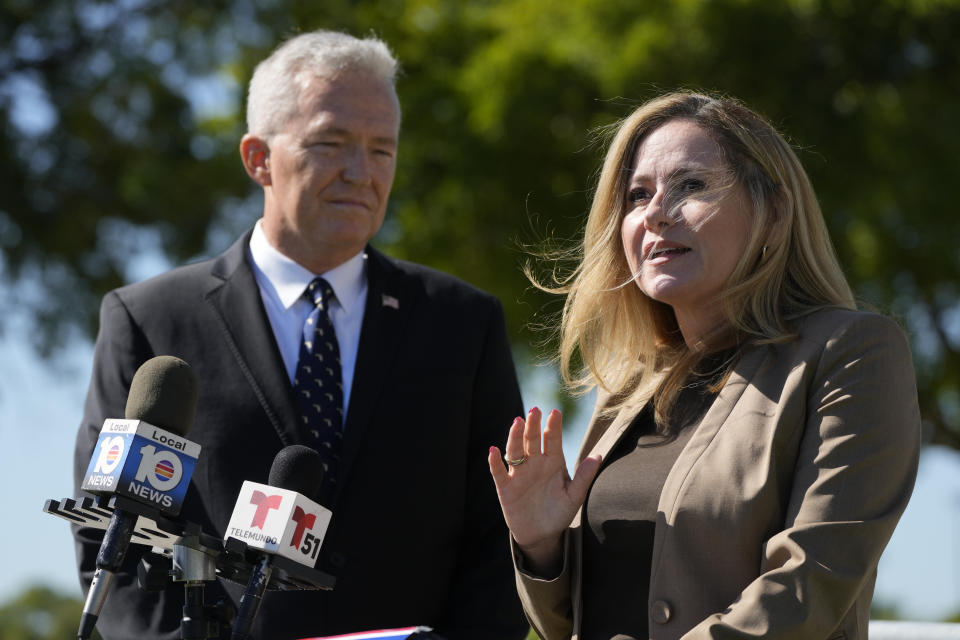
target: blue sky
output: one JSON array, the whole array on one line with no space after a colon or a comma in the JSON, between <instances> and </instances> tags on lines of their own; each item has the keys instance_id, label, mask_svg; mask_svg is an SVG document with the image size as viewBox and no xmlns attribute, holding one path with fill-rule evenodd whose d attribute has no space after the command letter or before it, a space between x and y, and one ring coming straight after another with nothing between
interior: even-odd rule
<instances>
[{"instance_id":1,"label":"blue sky","mask_svg":"<svg viewBox=\"0 0 960 640\"><path fill-rule=\"evenodd\" d=\"M72 543L67 522L41 512L45 500L72 496L72 451L92 363L92 347L81 340L48 363L41 363L26 344L22 327L15 327L0 340L0 451L4 452L0 473L6 526L23 538L7 555L0 591L0 602L5 602L30 584L43 583L80 597L81 593L75 576ZM881 562L876 593L878 602L896 604L908 619L938 620L960 609L960 499L960 454L938 447L924 451L915 494ZM556 382L551 371L540 368L524 376L524 398L526 406L550 407ZM564 443L568 458L572 460L590 411L585 409L572 423Z\"/></svg>"}]
</instances>

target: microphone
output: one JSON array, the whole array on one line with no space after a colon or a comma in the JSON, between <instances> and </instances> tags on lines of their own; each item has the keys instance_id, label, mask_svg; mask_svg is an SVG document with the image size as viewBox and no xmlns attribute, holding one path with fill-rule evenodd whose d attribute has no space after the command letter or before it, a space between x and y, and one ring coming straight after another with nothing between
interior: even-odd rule
<instances>
[{"instance_id":1,"label":"microphone","mask_svg":"<svg viewBox=\"0 0 960 640\"><path fill-rule=\"evenodd\" d=\"M241 640L247 637L271 577L276 559L288 559L312 569L315 565L320 547L332 514L329 510L310 499L318 493L323 476L322 460L317 452L303 444L284 447L272 462L267 486L246 480L241 489L224 538L228 547L230 538L239 539L255 552L258 557L250 575L232 630L231 640Z\"/></svg>"},{"instance_id":2,"label":"microphone","mask_svg":"<svg viewBox=\"0 0 960 640\"><path fill-rule=\"evenodd\" d=\"M157 356L142 364L133 377L125 409L125 419L106 419L80 489L102 496L111 496L118 504L111 516L98 553L95 572L86 599L78 631L78 639L85 640L90 637L113 581L123 562L140 515L178 515L200 451L200 445L183 438L192 425L197 404L197 382L195 374L186 362L171 356Z\"/></svg>"}]
</instances>

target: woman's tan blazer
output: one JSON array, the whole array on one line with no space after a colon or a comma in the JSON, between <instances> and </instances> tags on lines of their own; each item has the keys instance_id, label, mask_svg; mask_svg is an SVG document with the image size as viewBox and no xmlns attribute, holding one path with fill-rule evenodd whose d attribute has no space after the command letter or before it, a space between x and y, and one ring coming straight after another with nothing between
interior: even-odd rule
<instances>
[{"instance_id":1,"label":"woman's tan blazer","mask_svg":"<svg viewBox=\"0 0 960 640\"><path fill-rule=\"evenodd\" d=\"M865 638L878 560L910 498L917 470L921 430L914 373L905 334L890 320L877 314L832 309L815 312L794 323L798 339L782 344L753 347L745 353L669 473L660 498L656 523L648 603L649 636L652 640L750 638L813 640ZM538 580L524 570L517 552L517 585L531 623L544 639L577 638L580 624L581 513L577 514L568 531L563 573L556 580ZM579 457L609 453L640 409L624 406L613 419L593 416Z\"/></svg>"}]
</instances>

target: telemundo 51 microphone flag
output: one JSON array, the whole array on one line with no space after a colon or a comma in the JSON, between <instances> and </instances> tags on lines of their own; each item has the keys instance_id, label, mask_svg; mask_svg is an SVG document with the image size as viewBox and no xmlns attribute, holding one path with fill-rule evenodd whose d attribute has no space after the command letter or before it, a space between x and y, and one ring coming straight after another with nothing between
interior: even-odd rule
<instances>
[{"instance_id":1,"label":"telemundo 51 microphone flag","mask_svg":"<svg viewBox=\"0 0 960 640\"><path fill-rule=\"evenodd\" d=\"M304 566L314 567L332 514L328 509L294 491L248 481L244 481L223 539L234 537L246 543L249 547L285 557Z\"/></svg>"},{"instance_id":2,"label":"telemundo 51 microphone flag","mask_svg":"<svg viewBox=\"0 0 960 640\"><path fill-rule=\"evenodd\" d=\"M141 503L150 504L160 512L172 516L178 516L201 449L200 445L141 420L112 418L105 420L80 489L97 494L114 494L129 497Z\"/></svg>"}]
</instances>

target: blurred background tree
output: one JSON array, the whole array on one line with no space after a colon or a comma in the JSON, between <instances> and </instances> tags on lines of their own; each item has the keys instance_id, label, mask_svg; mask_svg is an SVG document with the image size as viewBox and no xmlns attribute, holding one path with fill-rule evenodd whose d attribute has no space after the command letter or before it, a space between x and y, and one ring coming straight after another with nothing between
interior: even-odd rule
<instances>
[{"instance_id":1,"label":"blurred background tree","mask_svg":"<svg viewBox=\"0 0 960 640\"><path fill-rule=\"evenodd\" d=\"M960 13L957 0L587 0L365 1L219 0L202 3L160 0L3 0L0 24L0 102L0 278L10 308L27 310L39 352L55 353L70 327L94 336L99 297L108 289L136 279L147 258L173 265L217 253L254 222L261 196L242 170L236 151L243 125L243 89L256 63L285 36L321 27L381 35L395 50L404 65L399 87L404 116L399 169L387 221L375 243L389 252L449 270L503 298L520 361L536 352L536 337L523 329L560 305L531 290L518 270L525 245L546 239L575 240L582 226L600 153L594 132L660 91L681 87L718 91L739 97L778 124L796 145L812 177L847 272L861 300L900 317L912 335L925 426L932 442L960 447L960 224L952 191L960 133L955 121L960 113Z\"/></svg>"},{"instance_id":2,"label":"blurred background tree","mask_svg":"<svg viewBox=\"0 0 960 640\"><path fill-rule=\"evenodd\" d=\"M46 587L38 586L25 589L21 594L11 601L0 606L0 637L4 640L59 640L76 636L76 628L82 612L83 602L77 598L59 593ZM99 633L94 632L92 640L100 640Z\"/></svg>"}]
</instances>

